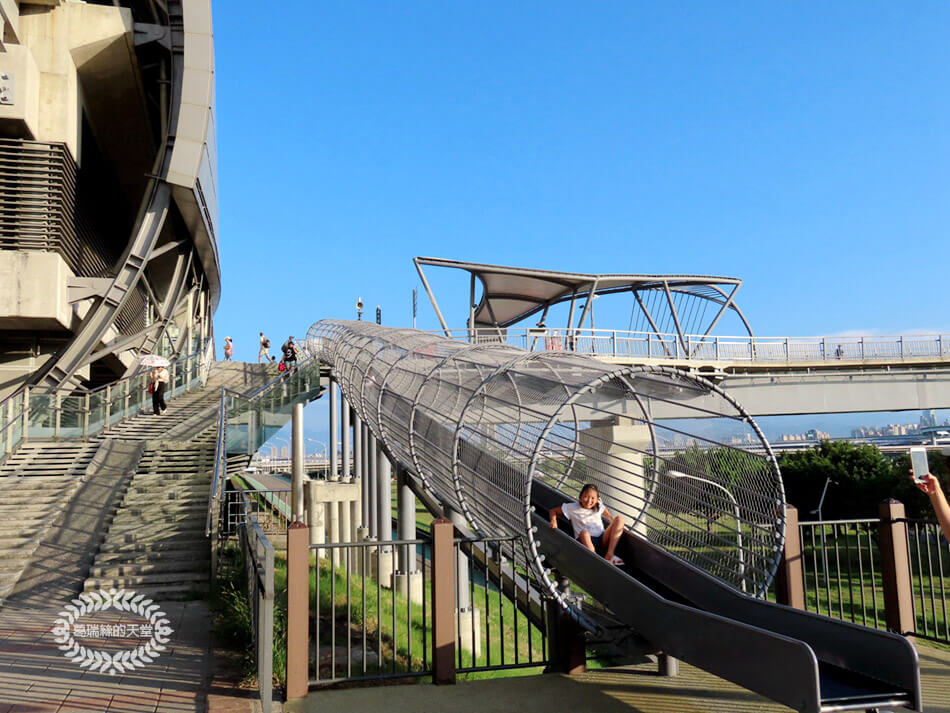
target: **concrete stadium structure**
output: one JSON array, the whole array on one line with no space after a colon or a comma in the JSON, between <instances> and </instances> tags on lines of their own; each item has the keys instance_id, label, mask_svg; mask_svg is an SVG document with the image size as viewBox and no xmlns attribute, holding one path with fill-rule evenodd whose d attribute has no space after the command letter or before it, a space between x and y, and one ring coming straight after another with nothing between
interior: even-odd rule
<instances>
[{"instance_id":1,"label":"concrete stadium structure","mask_svg":"<svg viewBox=\"0 0 950 713\"><path fill-rule=\"evenodd\" d=\"M193 353L207 343L220 293L214 100L214 63L210 0L91 2L0 0L0 330L0 399L26 383L50 387L92 387L112 381L135 367L140 353L160 353L170 357Z\"/></svg>"}]
</instances>

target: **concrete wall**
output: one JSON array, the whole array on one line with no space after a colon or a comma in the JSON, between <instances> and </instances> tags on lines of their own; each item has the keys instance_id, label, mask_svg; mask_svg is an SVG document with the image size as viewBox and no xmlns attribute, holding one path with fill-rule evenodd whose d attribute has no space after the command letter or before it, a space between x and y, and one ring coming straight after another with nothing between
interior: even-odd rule
<instances>
[{"instance_id":1,"label":"concrete wall","mask_svg":"<svg viewBox=\"0 0 950 713\"><path fill-rule=\"evenodd\" d=\"M31 51L22 45L8 44L4 53L0 54L0 74L5 75L6 79L0 77L0 81L11 88L5 93L10 103L0 103L0 122L4 135L20 138L36 139L39 129L40 72Z\"/></svg>"},{"instance_id":2,"label":"concrete wall","mask_svg":"<svg viewBox=\"0 0 950 713\"><path fill-rule=\"evenodd\" d=\"M67 330L72 326L73 312L67 300L67 280L74 275L59 254L44 252L8 251L4 250L0 252L0 329L23 330Z\"/></svg>"}]
</instances>

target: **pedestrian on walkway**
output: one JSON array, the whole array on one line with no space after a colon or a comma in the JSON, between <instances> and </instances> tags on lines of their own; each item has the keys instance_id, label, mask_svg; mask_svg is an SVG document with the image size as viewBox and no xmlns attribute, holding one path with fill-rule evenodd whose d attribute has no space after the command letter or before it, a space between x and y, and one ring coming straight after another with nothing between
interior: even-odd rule
<instances>
[{"instance_id":1,"label":"pedestrian on walkway","mask_svg":"<svg viewBox=\"0 0 950 713\"><path fill-rule=\"evenodd\" d=\"M296 370L297 360L297 347L294 341L294 337L292 334L282 346L282 362L284 362L286 372L289 373L292 369Z\"/></svg>"},{"instance_id":2,"label":"pedestrian on walkway","mask_svg":"<svg viewBox=\"0 0 950 713\"><path fill-rule=\"evenodd\" d=\"M158 366L150 372L149 376L150 384L150 390L152 394L153 413L160 416L167 408L164 397L165 392L169 379L169 373L166 367L162 366Z\"/></svg>"},{"instance_id":3,"label":"pedestrian on walkway","mask_svg":"<svg viewBox=\"0 0 950 713\"><path fill-rule=\"evenodd\" d=\"M269 355L270 341L262 332L259 333L259 342L260 346L259 350L258 363L263 359L265 363L272 363L275 358Z\"/></svg>"},{"instance_id":4,"label":"pedestrian on walkway","mask_svg":"<svg viewBox=\"0 0 950 713\"><path fill-rule=\"evenodd\" d=\"M226 336L225 339L224 349L224 353L225 361L233 361L233 345L232 340L230 336Z\"/></svg>"}]
</instances>

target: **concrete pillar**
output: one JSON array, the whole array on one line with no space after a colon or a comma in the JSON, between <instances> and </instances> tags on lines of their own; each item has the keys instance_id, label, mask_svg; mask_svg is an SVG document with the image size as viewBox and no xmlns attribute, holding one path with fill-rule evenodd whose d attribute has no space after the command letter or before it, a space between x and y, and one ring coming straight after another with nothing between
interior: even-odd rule
<instances>
[{"instance_id":1,"label":"concrete pillar","mask_svg":"<svg viewBox=\"0 0 950 713\"><path fill-rule=\"evenodd\" d=\"M367 478L368 512L368 522L371 537L378 537L377 478L377 466L378 468L377 456L378 450L375 437L369 429L367 429L368 438L367 443L368 479Z\"/></svg>"},{"instance_id":2,"label":"concrete pillar","mask_svg":"<svg viewBox=\"0 0 950 713\"><path fill-rule=\"evenodd\" d=\"M645 425L636 424L625 418L620 424L614 419L607 422L592 422L591 427L579 432L579 443L588 460L588 469L598 474L597 483L601 499L615 515L619 513L623 515L626 526L646 536L648 527L644 518L635 524L645 508L647 493L647 480L644 475L644 457L651 447L650 429Z\"/></svg>"},{"instance_id":3,"label":"concrete pillar","mask_svg":"<svg viewBox=\"0 0 950 713\"><path fill-rule=\"evenodd\" d=\"M341 542L340 533L339 501L332 498L329 502L325 502L325 507L327 511L327 524L329 541L335 544ZM331 550L332 555L331 564L333 568L337 568L340 563L340 551L337 547Z\"/></svg>"},{"instance_id":4,"label":"concrete pillar","mask_svg":"<svg viewBox=\"0 0 950 713\"><path fill-rule=\"evenodd\" d=\"M346 399L341 390L341 404L342 442L341 475L343 479L348 481L352 476L352 472L350 467L351 459L350 408Z\"/></svg>"},{"instance_id":5,"label":"concrete pillar","mask_svg":"<svg viewBox=\"0 0 950 713\"><path fill-rule=\"evenodd\" d=\"M471 602L469 559L459 547L457 553L456 576L456 594L458 607L456 613L459 634L458 639L458 644L462 649L472 652L475 657L481 656L481 638L480 611ZM456 527L467 527L468 524L463 514L449 508L447 514Z\"/></svg>"},{"instance_id":6,"label":"concrete pillar","mask_svg":"<svg viewBox=\"0 0 950 713\"><path fill-rule=\"evenodd\" d=\"M319 488L322 482L317 480L311 480L306 483L305 497L308 523L310 531L310 545L322 545L326 540L325 517L325 505L320 498ZM326 557L326 550L318 550L318 557Z\"/></svg>"},{"instance_id":7,"label":"concrete pillar","mask_svg":"<svg viewBox=\"0 0 950 713\"><path fill-rule=\"evenodd\" d=\"M303 424L303 403L294 404L292 415L292 496L291 508L294 520L304 521L304 447Z\"/></svg>"},{"instance_id":8,"label":"concrete pillar","mask_svg":"<svg viewBox=\"0 0 950 713\"><path fill-rule=\"evenodd\" d=\"M422 574L418 569L416 564L417 554L415 545L399 545L397 555L398 566L394 578L394 588L413 603L421 603L424 596ZM414 540L416 533L416 503L414 494L409 485L409 475L403 467L397 467L396 474L397 486L398 540Z\"/></svg>"},{"instance_id":9,"label":"concrete pillar","mask_svg":"<svg viewBox=\"0 0 950 713\"><path fill-rule=\"evenodd\" d=\"M378 520L377 533L380 541L392 541L392 465L385 452L377 442L376 451L377 473L377 512Z\"/></svg>"},{"instance_id":10,"label":"concrete pillar","mask_svg":"<svg viewBox=\"0 0 950 713\"><path fill-rule=\"evenodd\" d=\"M392 585L392 577L394 568L393 557L393 547L387 543L392 542L392 486L391 463L376 440L374 460L376 464L376 486L377 538L380 543L378 550L380 580L383 586Z\"/></svg>"},{"instance_id":11,"label":"concrete pillar","mask_svg":"<svg viewBox=\"0 0 950 713\"><path fill-rule=\"evenodd\" d=\"M353 435L354 439L353 446L354 470L354 477L359 480L361 494L359 512L359 516L353 519L357 527L365 527L368 521L366 510L367 506L367 500L365 486L367 481L364 471L364 467L365 461L363 457L363 426L362 421L358 414L354 410L353 417Z\"/></svg>"},{"instance_id":12,"label":"concrete pillar","mask_svg":"<svg viewBox=\"0 0 950 713\"><path fill-rule=\"evenodd\" d=\"M328 475L328 479L332 479L339 474L338 465L338 433L337 408L337 386L335 381L331 377L329 391L329 461L330 465Z\"/></svg>"}]
</instances>

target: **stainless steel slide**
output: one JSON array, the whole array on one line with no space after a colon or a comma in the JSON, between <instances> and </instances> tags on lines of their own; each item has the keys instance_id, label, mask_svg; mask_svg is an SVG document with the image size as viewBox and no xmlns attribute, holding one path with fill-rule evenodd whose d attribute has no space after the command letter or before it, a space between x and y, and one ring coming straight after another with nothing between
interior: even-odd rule
<instances>
[{"instance_id":1,"label":"stainless steel slide","mask_svg":"<svg viewBox=\"0 0 950 713\"><path fill-rule=\"evenodd\" d=\"M547 512L565 501L562 494L536 481L533 488L534 520L548 563L601 603L660 652L666 653L804 713L905 707L917 711L922 711L918 655L907 638L749 597L628 531L616 550L626 564L617 568L589 551L570 535L570 526L564 521L558 530L549 529Z\"/></svg>"}]
</instances>

